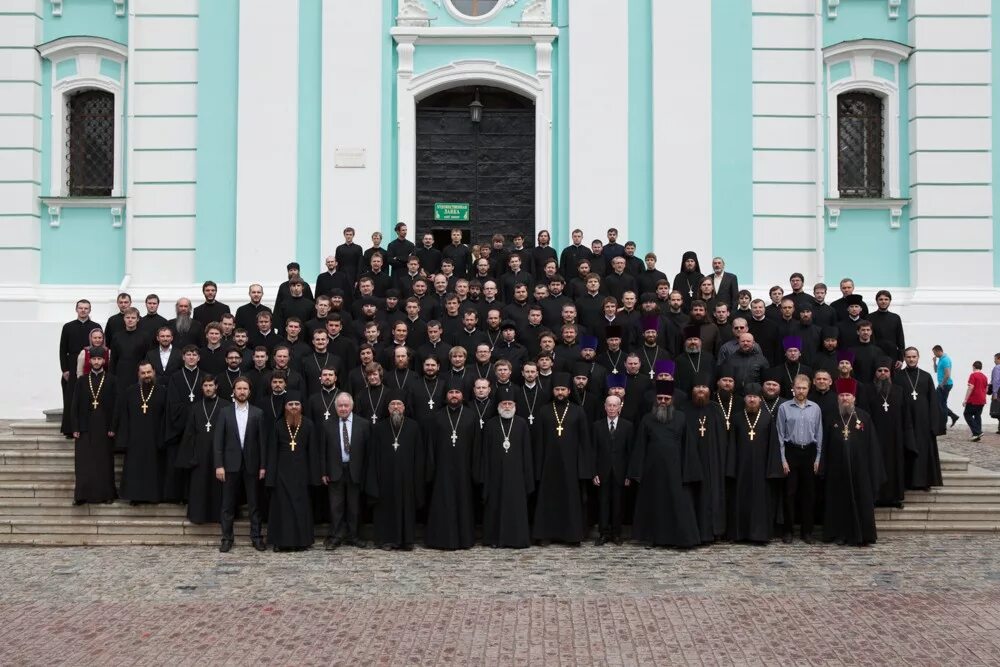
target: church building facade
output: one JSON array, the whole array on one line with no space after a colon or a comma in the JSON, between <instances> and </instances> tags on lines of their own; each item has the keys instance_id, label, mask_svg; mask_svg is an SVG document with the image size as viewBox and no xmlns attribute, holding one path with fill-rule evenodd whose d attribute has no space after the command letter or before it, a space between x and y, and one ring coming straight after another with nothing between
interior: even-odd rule
<instances>
[{"instance_id":1,"label":"church building facade","mask_svg":"<svg viewBox=\"0 0 1000 667\"><path fill-rule=\"evenodd\" d=\"M1000 201L994 137L1000 136L996 74L1000 69L1000 11L985 0L4 0L0 12L0 326L9 349L31 340L46 350L43 360L15 354L13 382L0 389L11 416L31 416L58 403L56 349L60 322L72 319L75 299L90 298L99 322L112 313L117 291L129 291L139 307L146 293L157 292L169 319L174 299L187 295L198 304L202 280L220 283L219 299L237 308L251 282L263 283L270 302L288 261L298 261L311 281L350 225L365 248L375 230L391 241L396 222L407 222L411 237L460 227L473 244L497 234L550 232L558 250L579 227L588 242L612 226L673 276L683 251L696 250L706 271L714 254L758 297L799 270L810 284L826 281L833 301L840 279L850 275L873 309L875 289L890 288L909 337L930 361L929 345L941 342L955 357L958 378L975 357L988 363L993 352L992 328L1000 319L1000 231L994 213ZM468 221L436 220L436 203L467 204Z\"/></svg>"}]
</instances>

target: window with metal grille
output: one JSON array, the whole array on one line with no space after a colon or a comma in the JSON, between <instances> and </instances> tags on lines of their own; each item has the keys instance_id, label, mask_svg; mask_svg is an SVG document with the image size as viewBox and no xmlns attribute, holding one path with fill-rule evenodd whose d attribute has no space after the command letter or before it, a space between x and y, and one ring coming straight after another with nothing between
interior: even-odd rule
<instances>
[{"instance_id":1,"label":"window with metal grille","mask_svg":"<svg viewBox=\"0 0 1000 667\"><path fill-rule=\"evenodd\" d=\"M883 194L883 104L881 98L873 94L860 92L851 92L838 95L838 185L840 196L846 198L881 198Z\"/></svg>"},{"instance_id":2,"label":"window with metal grille","mask_svg":"<svg viewBox=\"0 0 1000 667\"><path fill-rule=\"evenodd\" d=\"M92 196L110 196L114 185L114 96L110 93L98 90L87 90L72 95L67 102L67 139L66 143L67 187L69 196L79 197Z\"/></svg>"}]
</instances>

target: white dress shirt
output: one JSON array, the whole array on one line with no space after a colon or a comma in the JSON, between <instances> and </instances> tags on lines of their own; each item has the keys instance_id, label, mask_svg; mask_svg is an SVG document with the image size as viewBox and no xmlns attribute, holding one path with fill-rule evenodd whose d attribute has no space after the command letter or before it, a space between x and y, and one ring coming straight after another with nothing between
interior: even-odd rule
<instances>
[{"instance_id":1,"label":"white dress shirt","mask_svg":"<svg viewBox=\"0 0 1000 667\"><path fill-rule=\"evenodd\" d=\"M243 449L245 439L249 413L249 403L245 403L242 407L239 403L235 403L235 412L241 447Z\"/></svg>"},{"instance_id":2,"label":"white dress shirt","mask_svg":"<svg viewBox=\"0 0 1000 667\"><path fill-rule=\"evenodd\" d=\"M343 437L343 427L344 421L342 418L338 418L339 423L338 426L340 433L340 440L342 463L349 463L350 457L346 449ZM347 426L348 434L352 434L353 422L353 412L347 418Z\"/></svg>"},{"instance_id":3,"label":"white dress shirt","mask_svg":"<svg viewBox=\"0 0 1000 667\"><path fill-rule=\"evenodd\" d=\"M165 349L160 346L158 349L161 362L161 367L166 369L172 350L172 345Z\"/></svg>"}]
</instances>

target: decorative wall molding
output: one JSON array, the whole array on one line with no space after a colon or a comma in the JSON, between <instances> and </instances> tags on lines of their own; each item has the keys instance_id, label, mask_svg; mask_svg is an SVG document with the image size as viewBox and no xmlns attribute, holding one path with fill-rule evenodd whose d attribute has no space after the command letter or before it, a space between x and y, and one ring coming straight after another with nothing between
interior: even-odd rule
<instances>
[{"instance_id":1,"label":"decorative wall molding","mask_svg":"<svg viewBox=\"0 0 1000 667\"><path fill-rule=\"evenodd\" d=\"M888 0L888 17L890 20L894 20L898 19L902 0ZM827 17L830 19L836 19L838 16L838 10L841 0L827 0Z\"/></svg>"},{"instance_id":2,"label":"decorative wall molding","mask_svg":"<svg viewBox=\"0 0 1000 667\"><path fill-rule=\"evenodd\" d=\"M430 23L430 16L427 10L419 0L404 0L401 4L395 20L397 26L416 27L429 27Z\"/></svg>"},{"instance_id":3,"label":"decorative wall molding","mask_svg":"<svg viewBox=\"0 0 1000 667\"><path fill-rule=\"evenodd\" d=\"M60 227L61 221L61 206L48 206L49 221L50 227L56 228Z\"/></svg>"},{"instance_id":4,"label":"decorative wall molding","mask_svg":"<svg viewBox=\"0 0 1000 667\"><path fill-rule=\"evenodd\" d=\"M476 16L471 16L463 13L456 8L451 0L443 0L443 7L453 18L464 23L475 25L486 23L492 19L500 12L509 7L512 7L517 4L518 0L499 0L494 7L482 15ZM442 7L442 0L435 0L435 4Z\"/></svg>"},{"instance_id":5,"label":"decorative wall molding","mask_svg":"<svg viewBox=\"0 0 1000 667\"><path fill-rule=\"evenodd\" d=\"M52 9L52 13L53 17L61 17L63 12L63 0L50 0Z\"/></svg>"},{"instance_id":6,"label":"decorative wall molding","mask_svg":"<svg viewBox=\"0 0 1000 667\"><path fill-rule=\"evenodd\" d=\"M120 17L124 17L126 14L126 0L112 0L115 16ZM63 13L64 0L50 0L52 11L52 16L57 18L62 17Z\"/></svg>"},{"instance_id":7,"label":"decorative wall molding","mask_svg":"<svg viewBox=\"0 0 1000 667\"><path fill-rule=\"evenodd\" d=\"M888 16L890 20L894 20L898 19L902 0L888 0Z\"/></svg>"},{"instance_id":8,"label":"decorative wall molding","mask_svg":"<svg viewBox=\"0 0 1000 667\"><path fill-rule=\"evenodd\" d=\"M123 207L112 207L110 211L112 223L112 227L117 229L122 227L123 221Z\"/></svg>"},{"instance_id":9,"label":"decorative wall molding","mask_svg":"<svg viewBox=\"0 0 1000 667\"><path fill-rule=\"evenodd\" d=\"M551 26L551 0L529 0L522 13L521 20L519 25L524 26Z\"/></svg>"},{"instance_id":10,"label":"decorative wall molding","mask_svg":"<svg viewBox=\"0 0 1000 667\"><path fill-rule=\"evenodd\" d=\"M395 26L390 29L390 33L397 43L405 39L415 44L425 43L439 45L453 44L474 45L497 44L533 44L537 38L545 38L551 41L558 38L559 29L548 24L533 24L512 26L453 26L443 27Z\"/></svg>"},{"instance_id":11,"label":"decorative wall molding","mask_svg":"<svg viewBox=\"0 0 1000 667\"><path fill-rule=\"evenodd\" d=\"M126 12L126 0L112 0L114 4L115 11L115 15L119 17L124 17Z\"/></svg>"},{"instance_id":12,"label":"decorative wall molding","mask_svg":"<svg viewBox=\"0 0 1000 667\"><path fill-rule=\"evenodd\" d=\"M828 212L828 228L837 229L839 225L839 220L842 210L887 210L890 229L900 229L903 210L909 203L909 199L888 198L878 199L854 198L829 198L824 201Z\"/></svg>"}]
</instances>

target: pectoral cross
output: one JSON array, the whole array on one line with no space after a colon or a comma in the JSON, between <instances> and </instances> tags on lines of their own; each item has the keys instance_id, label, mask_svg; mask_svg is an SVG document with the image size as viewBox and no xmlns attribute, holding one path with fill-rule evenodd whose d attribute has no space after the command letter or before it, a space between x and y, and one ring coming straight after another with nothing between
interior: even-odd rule
<instances>
[{"instance_id":1,"label":"pectoral cross","mask_svg":"<svg viewBox=\"0 0 1000 667\"><path fill-rule=\"evenodd\" d=\"M612 374L618 374L618 372L619 372L617 368L613 368L612 370Z\"/></svg>"},{"instance_id":2,"label":"pectoral cross","mask_svg":"<svg viewBox=\"0 0 1000 667\"><path fill-rule=\"evenodd\" d=\"M557 433L557 435L561 437L564 429L562 425L557 425L556 429Z\"/></svg>"},{"instance_id":3,"label":"pectoral cross","mask_svg":"<svg viewBox=\"0 0 1000 667\"><path fill-rule=\"evenodd\" d=\"M911 395L914 401L916 401L918 397L918 394L916 390L914 389L911 393Z\"/></svg>"},{"instance_id":4,"label":"pectoral cross","mask_svg":"<svg viewBox=\"0 0 1000 667\"><path fill-rule=\"evenodd\" d=\"M290 442L290 448L292 452L294 452L297 444L295 440L296 439L291 439Z\"/></svg>"},{"instance_id":5,"label":"pectoral cross","mask_svg":"<svg viewBox=\"0 0 1000 667\"><path fill-rule=\"evenodd\" d=\"M428 400L428 405L430 409L433 409L434 407L434 402L432 398Z\"/></svg>"},{"instance_id":6,"label":"pectoral cross","mask_svg":"<svg viewBox=\"0 0 1000 667\"><path fill-rule=\"evenodd\" d=\"M394 441L392 444L394 451L398 450L399 445L400 446L398 441Z\"/></svg>"},{"instance_id":7,"label":"pectoral cross","mask_svg":"<svg viewBox=\"0 0 1000 667\"><path fill-rule=\"evenodd\" d=\"M189 391L189 401L192 402L194 401L195 397L195 396L192 390L190 393Z\"/></svg>"},{"instance_id":8,"label":"pectoral cross","mask_svg":"<svg viewBox=\"0 0 1000 667\"><path fill-rule=\"evenodd\" d=\"M845 441L848 439L849 435L849 429L847 425L845 424L842 431L842 434Z\"/></svg>"},{"instance_id":9,"label":"pectoral cross","mask_svg":"<svg viewBox=\"0 0 1000 667\"><path fill-rule=\"evenodd\" d=\"M373 414L371 418L372 424L375 424L377 420L377 415Z\"/></svg>"},{"instance_id":10,"label":"pectoral cross","mask_svg":"<svg viewBox=\"0 0 1000 667\"><path fill-rule=\"evenodd\" d=\"M529 414L528 420L529 422L529 424L533 425L534 419L534 418L533 414Z\"/></svg>"},{"instance_id":11,"label":"pectoral cross","mask_svg":"<svg viewBox=\"0 0 1000 667\"><path fill-rule=\"evenodd\" d=\"M484 419L482 418L479 419L480 428L483 428L484 426Z\"/></svg>"},{"instance_id":12,"label":"pectoral cross","mask_svg":"<svg viewBox=\"0 0 1000 667\"><path fill-rule=\"evenodd\" d=\"M457 442L458 437L456 432L454 430L451 435L451 441L453 445L454 446Z\"/></svg>"},{"instance_id":13,"label":"pectoral cross","mask_svg":"<svg viewBox=\"0 0 1000 667\"><path fill-rule=\"evenodd\" d=\"M692 297L693 297L693 290L689 288L689 298Z\"/></svg>"},{"instance_id":14,"label":"pectoral cross","mask_svg":"<svg viewBox=\"0 0 1000 667\"><path fill-rule=\"evenodd\" d=\"M509 439L505 438L503 442L503 447L506 454L509 449L510 449L511 443Z\"/></svg>"},{"instance_id":15,"label":"pectoral cross","mask_svg":"<svg viewBox=\"0 0 1000 667\"><path fill-rule=\"evenodd\" d=\"M147 414L148 406L146 403L142 403L141 407L143 414Z\"/></svg>"},{"instance_id":16,"label":"pectoral cross","mask_svg":"<svg viewBox=\"0 0 1000 667\"><path fill-rule=\"evenodd\" d=\"M889 408L889 405L887 401L885 400L884 399L882 406L884 411L887 412Z\"/></svg>"},{"instance_id":17,"label":"pectoral cross","mask_svg":"<svg viewBox=\"0 0 1000 667\"><path fill-rule=\"evenodd\" d=\"M654 372L652 369L649 371L649 375L650 379L654 379L655 375L654 376Z\"/></svg>"},{"instance_id":18,"label":"pectoral cross","mask_svg":"<svg viewBox=\"0 0 1000 667\"><path fill-rule=\"evenodd\" d=\"M205 428L206 432L210 432L211 430L211 423L209 422L207 422Z\"/></svg>"},{"instance_id":19,"label":"pectoral cross","mask_svg":"<svg viewBox=\"0 0 1000 667\"><path fill-rule=\"evenodd\" d=\"M323 413L324 419L324 420L328 420L330 416L330 414L329 410L328 410Z\"/></svg>"},{"instance_id":20,"label":"pectoral cross","mask_svg":"<svg viewBox=\"0 0 1000 667\"><path fill-rule=\"evenodd\" d=\"M751 441L753 441L755 437L755 431L753 427L750 427L748 434Z\"/></svg>"},{"instance_id":21,"label":"pectoral cross","mask_svg":"<svg viewBox=\"0 0 1000 667\"><path fill-rule=\"evenodd\" d=\"M95 398L92 402L92 408L96 410L99 406L99 401Z\"/></svg>"},{"instance_id":22,"label":"pectoral cross","mask_svg":"<svg viewBox=\"0 0 1000 667\"><path fill-rule=\"evenodd\" d=\"M705 419L704 417L699 420L699 433L701 437L704 437L706 430L705 425L704 427L706 417Z\"/></svg>"}]
</instances>

